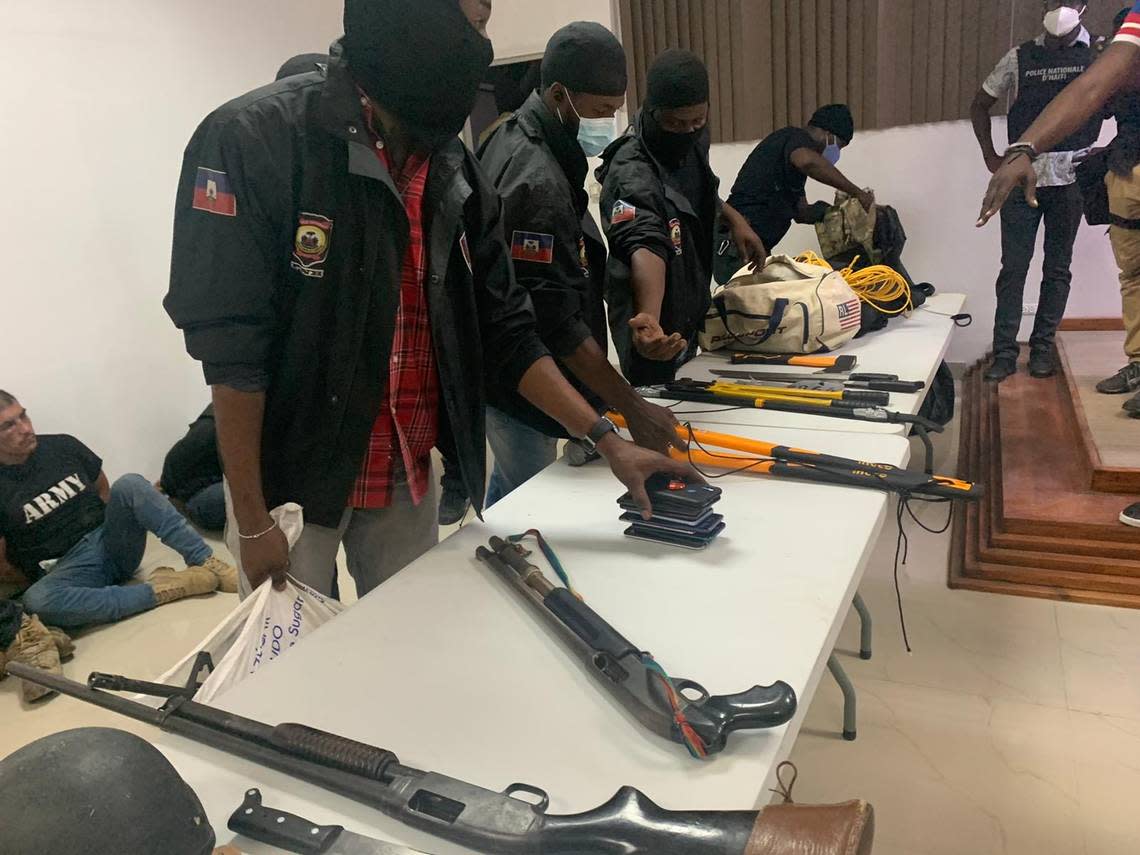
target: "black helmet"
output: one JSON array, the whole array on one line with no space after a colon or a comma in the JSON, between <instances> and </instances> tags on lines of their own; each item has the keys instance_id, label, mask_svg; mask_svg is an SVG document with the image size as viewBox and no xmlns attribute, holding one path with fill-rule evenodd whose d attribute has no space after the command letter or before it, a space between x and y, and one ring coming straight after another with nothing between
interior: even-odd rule
<instances>
[{"instance_id":1,"label":"black helmet","mask_svg":"<svg viewBox=\"0 0 1140 855\"><path fill-rule=\"evenodd\" d=\"M33 742L0 762L0 855L25 855L36 852L69 855L210 855L214 848L215 836L200 801L165 757L146 740L118 729L87 727L60 732Z\"/></svg>"}]
</instances>

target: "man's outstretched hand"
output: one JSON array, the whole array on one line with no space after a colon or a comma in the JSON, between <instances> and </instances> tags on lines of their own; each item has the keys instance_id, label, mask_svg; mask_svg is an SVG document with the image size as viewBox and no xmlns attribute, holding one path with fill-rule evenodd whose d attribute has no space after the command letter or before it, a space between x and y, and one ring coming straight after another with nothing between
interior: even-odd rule
<instances>
[{"instance_id":1,"label":"man's outstretched hand","mask_svg":"<svg viewBox=\"0 0 1140 855\"><path fill-rule=\"evenodd\" d=\"M648 313L640 313L632 318L629 322L633 335L633 343L636 350L642 357L650 360L666 362L673 360L688 347L687 341L679 334L666 335L659 322Z\"/></svg>"},{"instance_id":2,"label":"man's outstretched hand","mask_svg":"<svg viewBox=\"0 0 1140 855\"><path fill-rule=\"evenodd\" d=\"M1029 157L1023 154L1009 157L994 173L989 183L975 227L983 227L994 215L999 212L1012 191L1020 186L1024 192L1027 203L1034 208L1038 206L1036 195L1036 175Z\"/></svg>"},{"instance_id":3,"label":"man's outstretched hand","mask_svg":"<svg viewBox=\"0 0 1140 855\"><path fill-rule=\"evenodd\" d=\"M640 447L621 438L612 432L598 444L598 450L607 461L613 473L628 489L641 510L643 518L647 520L652 517L652 505L645 487L646 479L657 473L664 473L691 482L704 483L703 479L689 464Z\"/></svg>"}]
</instances>

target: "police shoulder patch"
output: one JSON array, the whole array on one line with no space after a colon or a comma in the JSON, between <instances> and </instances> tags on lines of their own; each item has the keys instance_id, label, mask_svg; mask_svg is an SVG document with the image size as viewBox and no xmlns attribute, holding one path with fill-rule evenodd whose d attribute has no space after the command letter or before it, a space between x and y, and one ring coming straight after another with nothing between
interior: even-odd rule
<instances>
[{"instance_id":1,"label":"police shoulder patch","mask_svg":"<svg viewBox=\"0 0 1140 855\"><path fill-rule=\"evenodd\" d=\"M299 214L291 264L291 268L311 278L323 278L325 274L324 266L328 256L333 225L333 221L326 216L303 212Z\"/></svg>"},{"instance_id":2,"label":"police shoulder patch","mask_svg":"<svg viewBox=\"0 0 1140 855\"><path fill-rule=\"evenodd\" d=\"M610 218L611 224L616 224L630 221L636 218L637 208L622 200L618 200L613 207Z\"/></svg>"}]
</instances>

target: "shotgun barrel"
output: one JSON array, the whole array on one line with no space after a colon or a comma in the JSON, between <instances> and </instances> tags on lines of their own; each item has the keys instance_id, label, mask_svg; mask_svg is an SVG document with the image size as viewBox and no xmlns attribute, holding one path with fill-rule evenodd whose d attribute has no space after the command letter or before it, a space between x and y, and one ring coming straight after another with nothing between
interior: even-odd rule
<instances>
[{"instance_id":1,"label":"shotgun barrel","mask_svg":"<svg viewBox=\"0 0 1140 855\"><path fill-rule=\"evenodd\" d=\"M662 808L633 787L622 787L607 803L579 814L557 815L545 813L550 799L539 787L515 783L498 792L443 775L402 765L392 752L302 725L290 724L270 725L197 703L184 696L171 697L158 709L23 664L11 663L6 669L16 677L279 771L362 803L412 827L481 852L510 855L748 855L765 851L749 844L762 836L760 811L671 811Z\"/></svg>"}]
</instances>

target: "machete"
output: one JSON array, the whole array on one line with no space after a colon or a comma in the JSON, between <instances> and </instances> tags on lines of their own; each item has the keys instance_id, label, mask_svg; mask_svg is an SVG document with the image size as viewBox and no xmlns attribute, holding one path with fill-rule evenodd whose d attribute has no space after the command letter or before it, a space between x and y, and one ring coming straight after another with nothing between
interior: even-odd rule
<instances>
[{"instance_id":1,"label":"machete","mask_svg":"<svg viewBox=\"0 0 1140 855\"><path fill-rule=\"evenodd\" d=\"M279 810L263 806L260 790L254 788L247 791L243 803L229 818L228 829L249 839L302 855L427 855L421 851L371 838L348 831L339 825L319 826L301 817Z\"/></svg>"},{"instance_id":2,"label":"machete","mask_svg":"<svg viewBox=\"0 0 1140 855\"><path fill-rule=\"evenodd\" d=\"M707 689L691 680L670 678L648 652L640 650L569 589L553 584L537 567L527 561L525 549L497 537L490 538L490 549L479 547L475 555L520 594L543 620L552 625L577 657L630 712L655 733L687 747L695 758L723 751L729 734L737 730L773 728L788 722L798 709L795 690L783 680L768 686L756 686L734 695L710 696Z\"/></svg>"}]
</instances>

